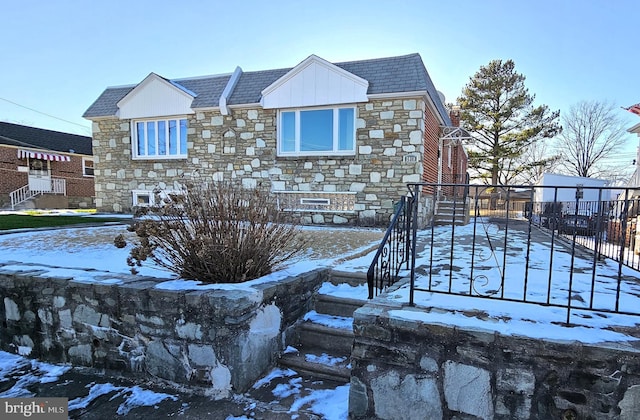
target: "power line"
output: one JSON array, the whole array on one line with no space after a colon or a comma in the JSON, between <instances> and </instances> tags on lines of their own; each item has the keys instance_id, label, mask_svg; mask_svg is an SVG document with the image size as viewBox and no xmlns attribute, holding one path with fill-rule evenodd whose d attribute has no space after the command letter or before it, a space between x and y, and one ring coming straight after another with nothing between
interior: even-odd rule
<instances>
[{"instance_id":1,"label":"power line","mask_svg":"<svg viewBox=\"0 0 640 420\"><path fill-rule=\"evenodd\" d=\"M88 127L84 125L67 120L60 118L44 112L39 111L35 109L28 107L7 99L5 98L0 97L0 100L2 100L12 104L31 111L40 114L71 124L78 126L90 131L91 129Z\"/></svg>"}]
</instances>

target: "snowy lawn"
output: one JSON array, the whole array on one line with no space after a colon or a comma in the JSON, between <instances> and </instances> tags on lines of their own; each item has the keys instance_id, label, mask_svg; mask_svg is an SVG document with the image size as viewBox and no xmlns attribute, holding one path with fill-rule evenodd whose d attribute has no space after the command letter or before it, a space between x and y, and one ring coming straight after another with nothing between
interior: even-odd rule
<instances>
[{"instance_id":1,"label":"snowy lawn","mask_svg":"<svg viewBox=\"0 0 640 420\"><path fill-rule=\"evenodd\" d=\"M473 224L456 228L453 264L454 270L449 270L451 234L451 227L439 227L435 229L432 272L429 276L431 250L423 245L430 240L431 230L419 231L419 251L416 262L419 272L416 280L418 287L447 290L450 277L452 290L466 295L498 291L508 297L544 302L550 274L552 289L549 299L553 302L566 302L568 294L570 255L557 246L551 263L550 243L544 241L533 243L527 256L526 244L527 239L521 231L509 232L506 258L501 247L478 244L473 251L468 239L473 233ZM630 345L637 340L640 317L583 310L573 310L571 327L564 326L566 309L525 303L509 302L429 292L415 292L416 307L405 306L390 313L392 317L444 324L535 338L588 343L614 342L619 346ZM49 275L72 277L79 280L118 283L118 275L130 273L126 263L127 249L117 249L112 244L113 237L124 229L121 225L96 228L69 229L0 235L0 270L25 270L42 269ZM375 246L383 235L379 230L311 227L303 229L315 242L305 255L281 270L263 278L242 284L230 285L201 285L198 281L178 279L172 274L149 265L142 267L141 274L167 279L157 287L169 289L242 288L323 267L330 267L343 271L366 272L375 252ZM286 397L291 399L290 414L301 407L331 419L347 419L348 385L329 390L303 392L300 377L293 371L275 369L254 385L258 387L276 380L280 381L273 391L273 399L277 401ZM616 278L619 266L607 260L598 264L594 293L594 306L611 309L617 287ZM160 398L174 398L167 394L144 393L144 389L111 389L107 382L90 389L86 397L72 401L78 407L107 388L131 396L121 410L129 410L136 404L152 404ZM572 301L589 303L592 280L590 273L592 260L576 258L574 264ZM640 311L640 279L637 272L623 267L624 280L621 284L621 310ZM18 395L29 381L52 380L62 367L39 364L21 382L3 393L0 397ZM368 295L366 286L332 285L327 283L321 289L322 293L362 299ZM403 283L376 298L404 304L409 302L409 286ZM0 366L0 378L31 362L18 356L1 353L4 364ZM479 233L500 244L499 227L487 223L485 231ZM322 321L340 328L350 328L351 319L337 318ZM526 291L523 286L527 260L529 267ZM341 362L327 357L324 362L329 364ZM318 315L310 311L306 319L314 319ZM475 282L470 282L473 261ZM500 281L504 273L504 286Z\"/></svg>"},{"instance_id":2,"label":"snowy lawn","mask_svg":"<svg viewBox=\"0 0 640 420\"><path fill-rule=\"evenodd\" d=\"M515 230L508 231L505 256L504 227L485 221L476 225L476 247L472 248L473 224L455 228L455 242L451 247L451 226L437 227L434 231L433 263L429 274L431 251L428 247L419 251L416 260L416 287L432 291L415 291L416 308L409 308L391 313L396 317L499 332L506 335L519 335L535 338L593 343L638 341L640 337L640 274L609 259L596 263L596 275L592 276L593 260L587 253L577 254L573 261L573 273L570 269L572 262L569 248L557 242L552 253L550 239L532 243L527 251L527 232ZM409 302L409 288L406 284L379 298L402 303ZM565 326L567 309L543 305L549 299L550 303L566 305L569 299L569 285L571 281L572 308L570 326ZM615 311L618 286L620 290L618 310L635 314L627 315L585 309L591 306L596 309ZM536 303L522 303L472 297L467 295L500 297ZM431 229L418 233L418 244L430 241ZM623 274L619 287L617 278L619 268ZM455 295L434 292L449 292L449 286Z\"/></svg>"},{"instance_id":3,"label":"snowy lawn","mask_svg":"<svg viewBox=\"0 0 640 420\"><path fill-rule=\"evenodd\" d=\"M118 284L122 274L130 275L126 260L129 248L119 249L113 245L113 238L120 233L126 233L125 226L105 226L15 233L0 235L0 271L39 270L49 276L72 278L79 281ZM195 289L228 289L249 287L257 283L303 273L319 267L333 267L355 255L368 254L381 239L384 232L378 229L323 228L307 227L301 232L309 239L310 247L305 254L281 270L266 277L242 284L203 285L193 280L176 279L174 274L148 264L141 268L140 275L157 277L167 279L157 287L176 290ZM305 386L302 379L295 371L275 369L255 384L254 388L273 386L272 402L278 403L287 397L291 419L297 418L296 412L303 409L328 419L336 420L347 419L349 385L342 385L332 389L315 389ZM27 388L37 383L54 382L70 368L30 360L10 353L0 352L0 384L13 380L15 384L0 394L0 397L23 397L34 396ZM152 407L164 400L176 400L177 395L155 392L139 386L124 387L105 381L97 381L88 386L84 397L69 400L69 410L81 410L105 395L123 400L117 410L119 414L125 414L137 407ZM343 361L327 356L317 362L333 364ZM350 328L351 320L336 320L345 328ZM184 412L189 412L189 401L184 401ZM365 298L366 289L356 289ZM249 419L254 417L231 417L227 419Z\"/></svg>"}]
</instances>

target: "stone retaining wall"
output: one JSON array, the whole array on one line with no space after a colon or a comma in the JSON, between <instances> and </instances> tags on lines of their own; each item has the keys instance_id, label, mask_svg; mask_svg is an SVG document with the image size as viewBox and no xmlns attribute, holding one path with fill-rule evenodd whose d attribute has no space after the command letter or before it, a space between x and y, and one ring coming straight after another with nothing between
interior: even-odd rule
<instances>
[{"instance_id":1,"label":"stone retaining wall","mask_svg":"<svg viewBox=\"0 0 640 420\"><path fill-rule=\"evenodd\" d=\"M640 350L627 343L609 343L601 345L588 345L577 342L541 340L438 324L432 324L397 316L396 310L410 311L414 309L377 305L368 305L356 311L354 319L355 342L353 347L349 411L353 419L565 419L613 419L628 420L640 418Z\"/></svg>"},{"instance_id":2,"label":"stone retaining wall","mask_svg":"<svg viewBox=\"0 0 640 420\"><path fill-rule=\"evenodd\" d=\"M0 349L55 363L68 363L111 371L143 378L154 377L202 391L217 398L243 392L273 364L275 356L282 348L287 330L309 310L313 293L328 277L328 270L316 270L299 276L271 281L255 281L237 285L221 285L214 287L200 287L194 290L171 290L157 287L168 282L162 279L131 276L98 276L91 282L49 276L45 270L15 272L0 266L1 312Z\"/></svg>"}]
</instances>

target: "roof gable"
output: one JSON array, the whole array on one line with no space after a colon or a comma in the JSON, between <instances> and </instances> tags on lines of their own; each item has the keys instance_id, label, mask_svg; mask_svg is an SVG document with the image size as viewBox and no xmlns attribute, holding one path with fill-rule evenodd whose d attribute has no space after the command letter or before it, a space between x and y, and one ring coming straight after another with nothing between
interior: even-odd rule
<instances>
[{"instance_id":1,"label":"roof gable","mask_svg":"<svg viewBox=\"0 0 640 420\"><path fill-rule=\"evenodd\" d=\"M191 104L197 95L178 83L170 81L159 76L157 74L151 73L140 83L117 102L118 112L118 116L123 119L157 117L171 115L177 115L192 114L195 112L191 108Z\"/></svg>"},{"instance_id":2,"label":"roof gable","mask_svg":"<svg viewBox=\"0 0 640 420\"><path fill-rule=\"evenodd\" d=\"M263 108L284 108L336 104L363 102L368 101L367 92L369 85L368 81L333 64L315 55L311 55L267 87L262 90L262 98L260 102Z\"/></svg>"}]
</instances>

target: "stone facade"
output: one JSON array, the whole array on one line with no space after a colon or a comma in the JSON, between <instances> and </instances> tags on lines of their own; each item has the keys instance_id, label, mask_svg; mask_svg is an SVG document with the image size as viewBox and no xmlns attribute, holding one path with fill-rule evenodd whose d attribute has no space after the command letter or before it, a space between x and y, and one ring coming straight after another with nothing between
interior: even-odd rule
<instances>
[{"instance_id":1,"label":"stone facade","mask_svg":"<svg viewBox=\"0 0 640 420\"><path fill-rule=\"evenodd\" d=\"M114 118L95 119L93 126L93 149L95 158L96 204L98 210L112 212L131 212L133 207L132 190L151 191L156 188L179 191L186 179L219 180L236 180L245 186L265 188L273 192L298 194L289 201L304 197L316 203L323 199L329 203L342 203L337 207L317 205L311 208L300 205L292 212L306 224L317 224L386 225L400 196L407 193L406 184L434 178L437 173L437 144L440 131L435 114L422 97L373 100L357 105L356 134L356 153L352 156L333 156L277 157L276 152L277 130L277 110L256 108L233 108L230 115L223 115L217 110L198 110L188 117L188 159L137 160L131 159L131 121Z\"/></svg>"},{"instance_id":2,"label":"stone facade","mask_svg":"<svg viewBox=\"0 0 640 420\"><path fill-rule=\"evenodd\" d=\"M349 408L350 418L357 419L491 419L637 419L640 414L640 351L635 344L623 343L608 343L589 345L573 341L532 339L520 336L506 336L489 330L481 330L427 322L429 316L414 318L397 316L399 311L415 314L417 309L391 305L371 304L356 311L354 318L355 340L352 355L352 371Z\"/></svg>"},{"instance_id":3,"label":"stone facade","mask_svg":"<svg viewBox=\"0 0 640 420\"><path fill-rule=\"evenodd\" d=\"M35 267L30 271L17 272L0 266L0 317L3 327L0 331L0 349L55 363L69 363L142 379L159 378L177 386L185 386L219 399L243 392L271 366L282 347L289 328L309 310L313 294L328 277L328 270L318 270L297 276L278 280L248 282L230 289L225 287L183 287L181 291L158 287L167 280L124 275L98 277L94 282L47 276Z\"/></svg>"}]
</instances>

